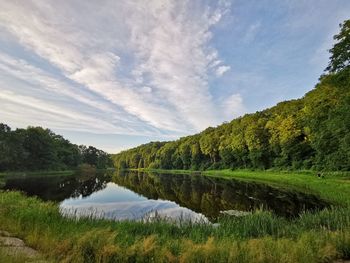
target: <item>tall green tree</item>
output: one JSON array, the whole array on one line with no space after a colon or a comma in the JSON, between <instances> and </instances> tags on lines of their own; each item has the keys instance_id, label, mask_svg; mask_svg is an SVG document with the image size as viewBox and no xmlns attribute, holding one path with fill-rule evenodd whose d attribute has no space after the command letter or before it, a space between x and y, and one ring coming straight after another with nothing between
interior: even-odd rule
<instances>
[{"instance_id":1,"label":"tall green tree","mask_svg":"<svg viewBox=\"0 0 350 263\"><path fill-rule=\"evenodd\" d=\"M38 127L29 127L26 132L26 135L23 144L24 149L28 152L28 157L26 160L26 166L31 170L44 170L55 169L58 162L57 154L57 150L54 146L54 141L53 141L49 130Z\"/></svg>"},{"instance_id":2,"label":"tall green tree","mask_svg":"<svg viewBox=\"0 0 350 263\"><path fill-rule=\"evenodd\" d=\"M345 21L339 25L341 29L339 34L335 35L334 39L336 42L333 47L330 51L331 55L329 64L326 70L330 72L337 72L343 69L344 69L350 65L350 20Z\"/></svg>"}]
</instances>

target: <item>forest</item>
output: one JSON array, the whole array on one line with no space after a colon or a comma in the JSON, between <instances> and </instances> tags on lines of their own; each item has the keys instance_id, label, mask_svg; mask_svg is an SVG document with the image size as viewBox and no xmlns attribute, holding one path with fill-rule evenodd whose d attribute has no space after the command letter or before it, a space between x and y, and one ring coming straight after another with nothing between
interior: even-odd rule
<instances>
[{"instance_id":1,"label":"forest","mask_svg":"<svg viewBox=\"0 0 350 263\"><path fill-rule=\"evenodd\" d=\"M28 171L51 170L62 170L73 169L82 164L88 164L97 168L103 168L110 167L112 164L109 154L92 146L76 145L71 143L66 139L61 136L54 133L51 130L40 127L29 127L26 129L19 129L13 130L6 124L0 123L0 171Z\"/></svg>"},{"instance_id":2,"label":"forest","mask_svg":"<svg viewBox=\"0 0 350 263\"><path fill-rule=\"evenodd\" d=\"M335 43L330 52L330 61L328 66L315 87L302 98L279 103L274 107L240 117L216 127L210 127L200 133L169 142L151 142L129 150L124 151L113 156L115 166L119 168L183 169L203 170L207 169L238 168L265 169L273 168L282 169L305 169L350 171L350 46L350 19L340 24L341 32L334 36Z\"/></svg>"}]
</instances>

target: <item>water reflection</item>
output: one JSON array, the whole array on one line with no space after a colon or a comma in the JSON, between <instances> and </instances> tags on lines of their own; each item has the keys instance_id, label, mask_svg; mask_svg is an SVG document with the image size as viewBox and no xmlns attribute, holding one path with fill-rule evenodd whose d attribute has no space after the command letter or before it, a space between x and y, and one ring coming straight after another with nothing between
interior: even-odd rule
<instances>
[{"instance_id":1,"label":"water reflection","mask_svg":"<svg viewBox=\"0 0 350 263\"><path fill-rule=\"evenodd\" d=\"M260 208L269 210L280 216L293 217L305 210L325 208L326 203L311 195L290 191L277 189L261 184L216 178L207 177L199 175L166 174L130 172L100 172L96 173L78 173L70 175L60 175L12 177L6 177L1 188L6 189L23 191L29 195L35 195L45 200L50 200L60 202L61 213L78 216L84 216L93 214L98 217L119 220L131 219L140 220L156 216L171 218L177 218L206 221L208 219L214 222L222 211L228 211L232 214L240 214L236 211L250 211Z\"/></svg>"},{"instance_id":2,"label":"water reflection","mask_svg":"<svg viewBox=\"0 0 350 263\"><path fill-rule=\"evenodd\" d=\"M78 198L74 197L65 200L59 205L62 213L69 216L74 215L75 217L88 216L117 220L126 220L130 219L139 221L144 220L152 220L156 218L166 218L172 220L177 220L177 219L206 222L209 222L204 216L189 209L180 206L174 202L165 200L161 200L149 199L114 183L109 182L104 189L96 192L85 198Z\"/></svg>"},{"instance_id":3,"label":"water reflection","mask_svg":"<svg viewBox=\"0 0 350 263\"><path fill-rule=\"evenodd\" d=\"M37 196L46 201L62 201L70 197L86 197L99 190L105 188L107 183L111 180L111 173L103 172L100 171L96 173L83 173L77 172L70 175L37 175L7 176L4 180L2 188L10 190L16 190L25 192L28 196Z\"/></svg>"},{"instance_id":4,"label":"water reflection","mask_svg":"<svg viewBox=\"0 0 350 263\"><path fill-rule=\"evenodd\" d=\"M121 173L114 173L113 181L151 199L161 199L170 200L199 213L203 214L214 221L222 211L232 210L241 211L251 211L260 208L271 211L278 215L286 217L291 217L299 215L303 210L321 209L325 207L326 203L312 195L308 195L298 192L278 189L262 184L202 176L198 175L170 174L146 173L129 172Z\"/></svg>"}]
</instances>

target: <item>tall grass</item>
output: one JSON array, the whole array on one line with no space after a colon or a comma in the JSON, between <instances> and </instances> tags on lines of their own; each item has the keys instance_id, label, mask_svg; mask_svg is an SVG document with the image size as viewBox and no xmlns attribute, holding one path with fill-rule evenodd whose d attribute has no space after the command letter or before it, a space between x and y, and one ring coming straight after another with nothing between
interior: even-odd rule
<instances>
[{"instance_id":1,"label":"tall grass","mask_svg":"<svg viewBox=\"0 0 350 263\"><path fill-rule=\"evenodd\" d=\"M225 217L220 219L218 227L214 227L210 224L195 224L182 222L181 226L160 220L156 222L145 222L96 220L92 218L67 218L60 215L58 205L50 202L44 202L32 197L27 197L18 192L0 192L0 228L11 232L24 239L26 243L42 252L50 258L62 262L309 262L330 262L337 258L350 258L350 207L344 207L331 208L315 213L305 213L293 220L289 220L275 216L269 212L257 211L245 217Z\"/></svg>"},{"instance_id":2,"label":"tall grass","mask_svg":"<svg viewBox=\"0 0 350 263\"><path fill-rule=\"evenodd\" d=\"M5 248L0 247L0 262L9 263L21 263L25 262L28 263L34 262L32 263L44 262L46 261L40 261L42 260L39 256L37 257L29 257L26 255L19 252L15 254L10 252Z\"/></svg>"}]
</instances>

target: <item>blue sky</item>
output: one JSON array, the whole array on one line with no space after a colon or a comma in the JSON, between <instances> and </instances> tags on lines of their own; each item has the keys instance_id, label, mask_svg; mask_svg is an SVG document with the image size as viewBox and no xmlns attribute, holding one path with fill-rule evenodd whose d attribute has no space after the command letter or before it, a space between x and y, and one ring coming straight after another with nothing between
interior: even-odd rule
<instances>
[{"instance_id":1,"label":"blue sky","mask_svg":"<svg viewBox=\"0 0 350 263\"><path fill-rule=\"evenodd\" d=\"M43 126L63 135L73 143L91 145L112 153L154 140L171 140L201 131L209 126L215 126L245 113L254 112L271 106L280 101L301 97L314 86L327 64L329 55L327 51L333 44L333 35L339 31L339 23L350 18L350 0L315 0L195 1L118 1L110 0L80 1L76 0L48 1L21 0L17 1L0 0L0 121L8 124L12 127Z\"/></svg>"}]
</instances>

